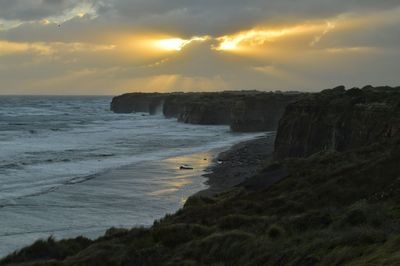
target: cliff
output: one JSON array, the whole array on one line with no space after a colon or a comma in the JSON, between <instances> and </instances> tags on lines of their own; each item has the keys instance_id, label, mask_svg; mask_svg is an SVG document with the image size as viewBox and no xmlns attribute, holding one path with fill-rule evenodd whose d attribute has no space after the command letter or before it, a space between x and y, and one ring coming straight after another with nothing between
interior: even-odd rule
<instances>
[{"instance_id":1,"label":"cliff","mask_svg":"<svg viewBox=\"0 0 400 266\"><path fill-rule=\"evenodd\" d=\"M344 151L376 143L389 143L400 136L400 88L392 88L388 87L374 88L369 86L362 89L355 88L347 90L343 87L323 91L288 105L279 125L275 148L275 159L282 159L288 157L306 157L319 151Z\"/></svg>"},{"instance_id":2,"label":"cliff","mask_svg":"<svg viewBox=\"0 0 400 266\"><path fill-rule=\"evenodd\" d=\"M165 101L163 110L166 117L177 117L179 122L204 125L229 125L231 120L231 109L236 99L242 97L243 93L233 93L223 92L221 93L197 93L175 94L167 96Z\"/></svg>"},{"instance_id":3,"label":"cliff","mask_svg":"<svg viewBox=\"0 0 400 266\"><path fill-rule=\"evenodd\" d=\"M235 102L231 110L231 129L234 131L248 132L267 131L275 131L284 112L286 107L288 104L305 96L305 94L293 93L257 93L259 94L247 95Z\"/></svg>"},{"instance_id":4,"label":"cliff","mask_svg":"<svg viewBox=\"0 0 400 266\"><path fill-rule=\"evenodd\" d=\"M166 95L158 93L131 93L125 94L120 96L114 97L111 103L111 110L116 113L127 113L140 112L144 112L152 114L161 113L164 100L165 100Z\"/></svg>"},{"instance_id":5,"label":"cliff","mask_svg":"<svg viewBox=\"0 0 400 266\"><path fill-rule=\"evenodd\" d=\"M174 117L180 122L193 124L208 125L229 125L233 131L242 132L272 131L276 130L279 120L282 115L285 108L289 103L304 96L304 94L298 93L277 93L250 91L210 93L172 93L168 94L148 93L135 93L122 95L114 98L111 105L111 110L118 113L145 112L155 113L154 109L162 107L162 111L165 117L170 118Z\"/></svg>"}]
</instances>

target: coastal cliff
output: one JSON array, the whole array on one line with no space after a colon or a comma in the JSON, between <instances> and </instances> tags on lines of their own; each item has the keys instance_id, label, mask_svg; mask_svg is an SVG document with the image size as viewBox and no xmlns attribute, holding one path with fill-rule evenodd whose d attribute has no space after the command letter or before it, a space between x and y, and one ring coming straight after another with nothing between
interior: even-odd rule
<instances>
[{"instance_id":1,"label":"coastal cliff","mask_svg":"<svg viewBox=\"0 0 400 266\"><path fill-rule=\"evenodd\" d=\"M158 93L130 93L119 96L113 98L110 107L113 112L118 113L124 113L143 112L151 114L155 114L159 112L161 113L164 100L166 95Z\"/></svg>"},{"instance_id":2,"label":"coastal cliff","mask_svg":"<svg viewBox=\"0 0 400 266\"><path fill-rule=\"evenodd\" d=\"M135 93L122 95L114 98L111 105L111 110L118 113L147 112L154 114L154 109L158 108L162 104L162 112L166 118L177 118L178 122L203 125L230 125L232 131L243 132L249 132L272 131L276 130L279 120L288 104L304 96L305 94L296 92L290 93L279 93L248 91L237 91L239 92L189 93L171 93L167 94L149 93Z\"/></svg>"},{"instance_id":3,"label":"coastal cliff","mask_svg":"<svg viewBox=\"0 0 400 266\"><path fill-rule=\"evenodd\" d=\"M231 120L231 112L232 106L236 99L242 97L242 93L235 94L237 93L221 92L223 93L197 93L173 94L166 97L163 110L166 117L176 117L179 122L204 125L229 125Z\"/></svg>"},{"instance_id":4,"label":"coastal cliff","mask_svg":"<svg viewBox=\"0 0 400 266\"><path fill-rule=\"evenodd\" d=\"M354 88L349 90L339 87L313 95L288 105L279 125L275 148L275 158L280 159L288 157L306 157L314 153L322 151L345 151L376 143L382 143L392 142L400 134L400 88L392 88L388 87L374 88L369 86L362 89Z\"/></svg>"},{"instance_id":5,"label":"coastal cliff","mask_svg":"<svg viewBox=\"0 0 400 266\"><path fill-rule=\"evenodd\" d=\"M155 222L151 228L111 229L102 237L96 240L91 240L81 237L74 239L57 241L53 239L41 240L1 260L0 265L312 265L398 265L400 256L400 143L399 118L400 88L367 88L346 90L341 87L308 96L289 105L280 122L275 143L275 161L268 155L252 158L254 149L261 151L271 146L264 140L254 140L220 156L221 167L213 172L221 178L238 178L230 166L239 166L240 171L250 164L253 172L245 181L213 197L194 196L189 198L182 209ZM224 179L215 179L216 184L221 184Z\"/></svg>"},{"instance_id":6,"label":"coastal cliff","mask_svg":"<svg viewBox=\"0 0 400 266\"><path fill-rule=\"evenodd\" d=\"M275 131L284 112L287 105L305 96L307 94L292 93L257 93L259 94L248 95L235 102L231 110L231 129L234 131L248 132L267 131Z\"/></svg>"}]
</instances>

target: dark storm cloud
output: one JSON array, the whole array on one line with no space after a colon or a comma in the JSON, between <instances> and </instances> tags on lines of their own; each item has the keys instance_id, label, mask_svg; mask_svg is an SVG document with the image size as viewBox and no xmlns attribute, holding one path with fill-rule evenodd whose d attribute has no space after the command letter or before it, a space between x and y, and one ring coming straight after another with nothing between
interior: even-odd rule
<instances>
[{"instance_id":1,"label":"dark storm cloud","mask_svg":"<svg viewBox=\"0 0 400 266\"><path fill-rule=\"evenodd\" d=\"M372 9L379 10L399 6L400 4L398 0L384 0L380 1L372 0L284 0L277 1L273 0L206 0L198 1L176 0L138 0L134 1L126 0L116 0L109 7L121 17L129 19L144 26L149 26L166 30L180 31L189 34L218 34L235 31L238 29L244 29L252 26L258 22L264 22L270 24L295 21L307 19L325 19L342 13L355 12L364 12Z\"/></svg>"},{"instance_id":2,"label":"dark storm cloud","mask_svg":"<svg viewBox=\"0 0 400 266\"><path fill-rule=\"evenodd\" d=\"M19 20L24 21L37 20L52 16L57 16L79 4L86 3L92 4L105 19L119 20L129 24L158 29L162 30L177 31L188 34L218 34L235 31L239 28L246 28L259 22L278 23L317 18L325 18L348 12L362 12L369 9L386 9L400 5L399 0L301 0L282 0L278 1L272 0L200 0L111 0L107 1L93 0L0 0L0 18L10 20Z\"/></svg>"},{"instance_id":3,"label":"dark storm cloud","mask_svg":"<svg viewBox=\"0 0 400 266\"><path fill-rule=\"evenodd\" d=\"M56 16L62 14L66 9L71 8L81 1L75 0L0 0L0 18L8 20L15 20L26 21L37 20L45 18L51 16Z\"/></svg>"},{"instance_id":4,"label":"dark storm cloud","mask_svg":"<svg viewBox=\"0 0 400 266\"><path fill-rule=\"evenodd\" d=\"M344 13L360 13L383 10L400 6L400 2L396 0L300 0L250 0L246 1L238 0L133 0L111 0L107 1L97 0L0 0L0 19L27 20L39 20L48 17L54 17L58 16L82 3L90 4L99 17L90 21L82 19L72 21L63 31L63 38L74 40L81 38L85 39L89 30L94 36L98 32L122 30L136 31L141 30L151 30L169 33L186 37L197 35L206 35L219 36L251 28L255 26L264 25L271 26L285 23L289 24L301 21L317 19L327 20ZM34 25L22 26L18 29L2 35L13 40L26 40L30 38L37 40L52 40L56 37L51 29Z\"/></svg>"},{"instance_id":5,"label":"dark storm cloud","mask_svg":"<svg viewBox=\"0 0 400 266\"><path fill-rule=\"evenodd\" d=\"M194 0L190 1L184 0L80 0L0 0L0 19L27 21L38 20L58 16L82 3L90 4L100 17L93 22L92 27L107 31L107 29L114 30L119 27L123 29L129 28L133 30L137 29L154 30L178 34L182 36L205 35L222 35L247 29L261 24L272 25L286 23L295 23L299 21L318 19L329 19L344 13L360 13L375 10L387 9L400 6L400 2L396 0L301 0L282 0L278 1L272 0ZM80 25L76 23L71 25L78 34L80 31ZM87 21L82 21L84 31L91 27Z\"/></svg>"}]
</instances>

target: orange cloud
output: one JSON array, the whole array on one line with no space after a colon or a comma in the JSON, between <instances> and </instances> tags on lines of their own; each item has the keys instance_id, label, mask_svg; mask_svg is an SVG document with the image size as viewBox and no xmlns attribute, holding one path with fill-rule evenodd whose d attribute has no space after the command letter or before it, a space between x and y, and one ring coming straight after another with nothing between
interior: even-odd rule
<instances>
[{"instance_id":1,"label":"orange cloud","mask_svg":"<svg viewBox=\"0 0 400 266\"><path fill-rule=\"evenodd\" d=\"M0 56L8 55L13 54L17 54L29 52L37 53L41 55L47 55L52 53L52 50L50 46L45 44L46 43L20 43L16 42L4 41L0 40Z\"/></svg>"},{"instance_id":2,"label":"orange cloud","mask_svg":"<svg viewBox=\"0 0 400 266\"><path fill-rule=\"evenodd\" d=\"M320 24L311 24L295 25L290 27L286 27L279 29L267 29L265 28L251 29L247 31L243 31L235 34L222 36L217 38L218 44L214 49L221 51L237 51L249 49L253 47L261 46L267 43L273 42L285 37L304 34L320 31L324 29L324 25L319 23Z\"/></svg>"}]
</instances>

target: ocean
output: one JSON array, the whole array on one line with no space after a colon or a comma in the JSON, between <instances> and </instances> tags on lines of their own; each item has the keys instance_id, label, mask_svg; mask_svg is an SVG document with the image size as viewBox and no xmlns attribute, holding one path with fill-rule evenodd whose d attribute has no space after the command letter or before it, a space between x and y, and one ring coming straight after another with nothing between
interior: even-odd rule
<instances>
[{"instance_id":1,"label":"ocean","mask_svg":"<svg viewBox=\"0 0 400 266\"><path fill-rule=\"evenodd\" d=\"M175 119L165 119L162 114L151 116L142 113L128 114L116 114L111 112L109 106L112 97L76 96L0 96L0 257L31 243L40 238L46 238L51 235L57 238L74 237L81 235L93 238L98 237L111 227L150 226L154 220L174 212L181 207L189 196L207 187L201 175L209 168L216 153L225 149L236 143L259 136L261 134L243 134L230 132L228 126L203 126L178 123ZM179 170L181 165L190 165L194 170Z\"/></svg>"}]
</instances>

